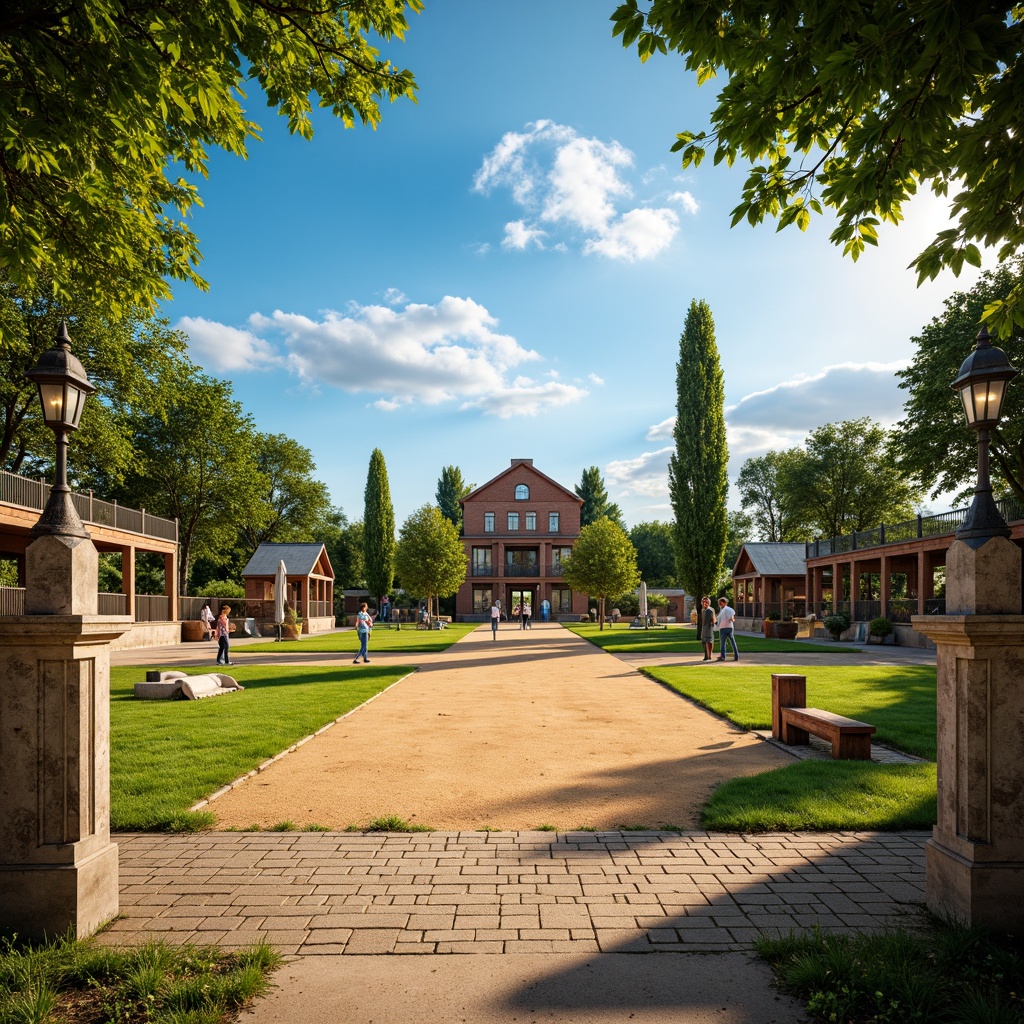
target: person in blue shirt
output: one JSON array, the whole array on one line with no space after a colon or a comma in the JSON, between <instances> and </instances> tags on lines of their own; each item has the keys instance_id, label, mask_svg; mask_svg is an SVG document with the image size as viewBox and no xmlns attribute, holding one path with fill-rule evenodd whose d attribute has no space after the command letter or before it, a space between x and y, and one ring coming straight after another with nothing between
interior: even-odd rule
<instances>
[{"instance_id":1,"label":"person in blue shirt","mask_svg":"<svg viewBox=\"0 0 1024 1024\"><path fill-rule=\"evenodd\" d=\"M360 644L359 650L352 664L358 664L361 657L364 663L369 663L368 652L368 641L373 622L365 602L360 605L360 610L356 617L356 629Z\"/></svg>"}]
</instances>

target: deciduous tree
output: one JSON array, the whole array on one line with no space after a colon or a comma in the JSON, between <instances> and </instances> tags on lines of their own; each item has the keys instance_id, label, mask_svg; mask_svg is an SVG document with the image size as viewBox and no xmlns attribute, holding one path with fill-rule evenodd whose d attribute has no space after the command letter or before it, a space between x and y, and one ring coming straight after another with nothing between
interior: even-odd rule
<instances>
[{"instance_id":1,"label":"deciduous tree","mask_svg":"<svg viewBox=\"0 0 1024 1024\"><path fill-rule=\"evenodd\" d=\"M933 319L914 340L917 349L911 365L897 374L908 395L904 408L905 416L893 432L893 443L902 471L919 479L935 494L965 489L972 491L977 478L977 435L967 427L960 398L949 386L972 347L983 308L999 300L1024 281L1024 258L984 274L969 292L958 292L947 299L942 315ZM1024 501L1024 386L1019 379L1006 388L1003 420L991 433L991 465L994 488L1011 490ZM999 342L1014 366L1024 371L1024 332Z\"/></svg>"},{"instance_id":2,"label":"deciduous tree","mask_svg":"<svg viewBox=\"0 0 1024 1024\"><path fill-rule=\"evenodd\" d=\"M830 537L875 527L881 523L903 521L914 517L921 490L899 469L889 448L887 431L868 417L834 424L827 424L812 431L805 442L805 451L794 450L794 458L787 463L782 482L795 515L814 536Z\"/></svg>"},{"instance_id":3,"label":"deciduous tree","mask_svg":"<svg viewBox=\"0 0 1024 1024\"><path fill-rule=\"evenodd\" d=\"M642 11L637 0L628 0L614 13L615 32L645 60L655 52L678 51L701 85L724 73L709 129L680 132L672 149L682 152L683 166L698 165L709 148L716 163L743 160L752 164L732 220L760 224L767 216L806 229L811 215L829 206L838 217L831 239L854 258L875 239L879 221L900 222L905 204L924 185L940 196L959 188L952 202L953 225L939 233L914 261L920 280L932 278L945 266L958 273L965 262L980 267L980 246L997 246L1000 261L1024 247L1024 137L1020 124L1024 6L1012 0L1000 4L852 2L841 0L803 2L725 0L717 5L676 0L651 0ZM1019 285L991 306L1002 338L1010 335L1013 322L1024 326L1024 289Z\"/></svg>"},{"instance_id":4,"label":"deciduous tree","mask_svg":"<svg viewBox=\"0 0 1024 1024\"><path fill-rule=\"evenodd\" d=\"M662 587L670 587L675 585L675 553L673 543L673 532L671 524L657 521L636 524L627 535L637 551L637 566L642 578L649 586Z\"/></svg>"},{"instance_id":5,"label":"deciduous tree","mask_svg":"<svg viewBox=\"0 0 1024 1024\"><path fill-rule=\"evenodd\" d=\"M562 562L563 577L568 586L574 590L586 593L599 600L599 619L602 630L604 624L606 599L610 596L615 597L637 587L640 581L636 550L622 529L609 518L603 517L583 527L569 557Z\"/></svg>"},{"instance_id":6,"label":"deciduous tree","mask_svg":"<svg viewBox=\"0 0 1024 1024\"><path fill-rule=\"evenodd\" d=\"M747 459L741 468L737 483L741 499L742 508L750 514L751 523L761 541L775 543L808 539L807 531L797 519L789 496L784 489L785 468L788 463L802 457L802 451L769 451L763 456Z\"/></svg>"},{"instance_id":7,"label":"deciduous tree","mask_svg":"<svg viewBox=\"0 0 1024 1024\"><path fill-rule=\"evenodd\" d=\"M259 126L246 115L245 91L250 85L287 119L291 132L312 137L312 104L327 108L346 125L379 123L379 102L416 94L413 76L380 56L377 41L403 37L407 10L421 11L421 0L292 0L284 6L265 0L195 0L173 3L85 0L61 5L34 0L8 0L0 17L0 149L5 153L0 181L0 268L26 292L41 292L44 283L63 300L82 292L120 312L170 296L169 278L205 285L194 269L200 258L196 239L185 220L198 198L195 179L206 175L211 147L244 157L248 140L259 138Z\"/></svg>"},{"instance_id":8,"label":"deciduous tree","mask_svg":"<svg viewBox=\"0 0 1024 1024\"><path fill-rule=\"evenodd\" d=\"M404 590L425 597L429 616L434 597L448 597L455 593L466 579L467 558L457 529L437 506L426 504L413 513L402 525L396 551L396 568Z\"/></svg>"},{"instance_id":9,"label":"deciduous tree","mask_svg":"<svg viewBox=\"0 0 1024 1024\"><path fill-rule=\"evenodd\" d=\"M381 451L375 448L371 455L364 496L363 543L363 561L367 590L378 600L378 607L382 596L389 593L394 582L395 566L395 521L385 461Z\"/></svg>"},{"instance_id":10,"label":"deciduous tree","mask_svg":"<svg viewBox=\"0 0 1024 1024\"><path fill-rule=\"evenodd\" d=\"M677 369L677 413L674 431L675 450L669 463L669 489L674 515L674 536L678 579L689 593L698 596L713 593L721 571L727 536L726 500L728 487L727 468L728 458L724 414L724 384L719 359L711 310L705 302L694 300L691 304L680 341Z\"/></svg>"},{"instance_id":11,"label":"deciduous tree","mask_svg":"<svg viewBox=\"0 0 1024 1024\"><path fill-rule=\"evenodd\" d=\"M620 527L624 529L621 512L618 505L610 502L606 486L597 466L593 466L583 471L581 481L574 489L576 494L584 501L581 510L581 526L588 525L603 517L609 518Z\"/></svg>"}]
</instances>

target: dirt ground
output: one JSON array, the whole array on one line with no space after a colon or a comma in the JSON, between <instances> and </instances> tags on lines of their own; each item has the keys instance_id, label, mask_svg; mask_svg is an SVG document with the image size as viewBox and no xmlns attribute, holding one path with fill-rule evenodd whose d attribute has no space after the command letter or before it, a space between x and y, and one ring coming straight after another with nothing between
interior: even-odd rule
<instances>
[{"instance_id":1,"label":"dirt ground","mask_svg":"<svg viewBox=\"0 0 1024 1024\"><path fill-rule=\"evenodd\" d=\"M374 655L375 662L418 660L421 668L341 722L209 805L220 828L268 827L287 821L297 826L364 827L374 819L394 815L414 824L444 831L491 829L520 830L551 826L559 830L698 825L700 807L720 782L791 763L790 756L700 709L558 625L537 623L529 632L504 625L494 642L488 626L477 630L442 654L417 656Z\"/></svg>"}]
</instances>

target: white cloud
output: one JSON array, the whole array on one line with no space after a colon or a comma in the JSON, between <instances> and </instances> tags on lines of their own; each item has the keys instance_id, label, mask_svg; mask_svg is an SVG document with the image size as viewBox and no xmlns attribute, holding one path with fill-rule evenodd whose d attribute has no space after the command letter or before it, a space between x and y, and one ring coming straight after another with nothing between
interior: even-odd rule
<instances>
[{"instance_id":1,"label":"white cloud","mask_svg":"<svg viewBox=\"0 0 1024 1024\"><path fill-rule=\"evenodd\" d=\"M407 296L399 289L393 287L386 289L384 295L384 302L390 306L396 306L408 302Z\"/></svg>"},{"instance_id":2,"label":"white cloud","mask_svg":"<svg viewBox=\"0 0 1024 1024\"><path fill-rule=\"evenodd\" d=\"M588 374L588 378L593 384L598 385L604 385L605 382L603 378L592 372Z\"/></svg>"},{"instance_id":3,"label":"white cloud","mask_svg":"<svg viewBox=\"0 0 1024 1024\"><path fill-rule=\"evenodd\" d=\"M531 242L540 248L544 248L542 239L547 235L542 229L528 226L523 220L510 221L505 226L505 235L502 241L502 247L519 250L527 249Z\"/></svg>"},{"instance_id":4,"label":"white cloud","mask_svg":"<svg viewBox=\"0 0 1024 1024\"><path fill-rule=\"evenodd\" d=\"M526 217L506 223L503 247L522 250L532 243L544 248L541 239L560 229L586 253L624 261L653 258L668 248L679 228L678 216L673 209L631 205L634 190L623 175L633 167L634 154L617 142L579 136L572 128L544 120L528 124L524 133L507 133L483 162L474 179L474 190L487 195L496 187L508 188L514 202L525 210ZM675 193L671 198L690 213L697 207L690 193ZM565 249L566 240L557 240L550 248Z\"/></svg>"},{"instance_id":5,"label":"white cloud","mask_svg":"<svg viewBox=\"0 0 1024 1024\"><path fill-rule=\"evenodd\" d=\"M605 468L605 474L609 482L617 487L623 495L639 494L650 497L665 497L668 493L668 466L670 457L674 449L670 446L649 452L632 459L612 461Z\"/></svg>"},{"instance_id":6,"label":"white cloud","mask_svg":"<svg viewBox=\"0 0 1024 1024\"><path fill-rule=\"evenodd\" d=\"M212 369L246 370L263 365L285 367L307 384L334 387L347 392L377 394L373 406L385 411L416 402L431 404L453 401L502 417L527 414L577 401L588 393L585 388L553 383L538 385L530 379L513 376L517 367L543 359L536 351L522 347L515 338L497 331L497 321L484 306L471 299L447 296L434 305L409 303L402 309L352 303L343 313L327 310L317 319L278 310L271 315L252 313L244 330L205 320L183 319L178 326L189 333L192 350Z\"/></svg>"},{"instance_id":7,"label":"white cloud","mask_svg":"<svg viewBox=\"0 0 1024 1024\"><path fill-rule=\"evenodd\" d=\"M680 205L687 214L697 214L699 206L694 196L689 191L673 192L668 197L668 201L676 203Z\"/></svg>"},{"instance_id":8,"label":"white cloud","mask_svg":"<svg viewBox=\"0 0 1024 1024\"><path fill-rule=\"evenodd\" d=\"M672 416L650 427L644 438L649 441L654 440L662 440L672 438L676 420L676 416Z\"/></svg>"},{"instance_id":9,"label":"white cloud","mask_svg":"<svg viewBox=\"0 0 1024 1024\"><path fill-rule=\"evenodd\" d=\"M250 331L230 327L202 318L182 317L175 327L188 335L190 354L196 362L216 371L234 371L272 368L282 365L283 360L269 343Z\"/></svg>"}]
</instances>

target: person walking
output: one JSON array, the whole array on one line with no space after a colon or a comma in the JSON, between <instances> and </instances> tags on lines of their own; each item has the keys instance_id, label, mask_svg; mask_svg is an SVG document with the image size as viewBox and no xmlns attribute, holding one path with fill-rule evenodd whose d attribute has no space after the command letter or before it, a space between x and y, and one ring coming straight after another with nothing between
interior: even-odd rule
<instances>
[{"instance_id":1,"label":"person walking","mask_svg":"<svg viewBox=\"0 0 1024 1024\"><path fill-rule=\"evenodd\" d=\"M702 643L704 651L703 662L712 660L715 620L714 610L710 606L710 598L706 596L701 598L701 607L699 611L697 620L698 638Z\"/></svg>"},{"instance_id":2,"label":"person walking","mask_svg":"<svg viewBox=\"0 0 1024 1024\"><path fill-rule=\"evenodd\" d=\"M500 602L496 601L490 608L492 635L492 639L496 640L501 611Z\"/></svg>"},{"instance_id":3,"label":"person walking","mask_svg":"<svg viewBox=\"0 0 1024 1024\"><path fill-rule=\"evenodd\" d=\"M218 643L217 665L231 665L229 658L230 615L231 611L230 605L222 604L219 615L215 624L215 632Z\"/></svg>"},{"instance_id":4,"label":"person walking","mask_svg":"<svg viewBox=\"0 0 1024 1024\"><path fill-rule=\"evenodd\" d=\"M388 595L384 595L382 599L377 618L378 623L388 624L390 627L390 605Z\"/></svg>"},{"instance_id":5,"label":"person walking","mask_svg":"<svg viewBox=\"0 0 1024 1024\"><path fill-rule=\"evenodd\" d=\"M208 598L204 603L199 613L199 620L203 623L204 639L210 639L211 641L216 639L215 628L216 618L212 611L210 600Z\"/></svg>"},{"instance_id":6,"label":"person walking","mask_svg":"<svg viewBox=\"0 0 1024 1024\"><path fill-rule=\"evenodd\" d=\"M360 648L352 664L358 664L361 657L364 663L369 663L367 650L369 637L373 622L372 618L368 612L368 605L363 601L356 617L356 627Z\"/></svg>"},{"instance_id":7,"label":"person walking","mask_svg":"<svg viewBox=\"0 0 1024 1024\"><path fill-rule=\"evenodd\" d=\"M522 607L522 629L531 629L531 607L527 602L523 602Z\"/></svg>"},{"instance_id":8,"label":"person walking","mask_svg":"<svg viewBox=\"0 0 1024 1024\"><path fill-rule=\"evenodd\" d=\"M546 623L549 621L550 611L550 604L549 600L545 598L541 603L542 621Z\"/></svg>"},{"instance_id":9,"label":"person walking","mask_svg":"<svg viewBox=\"0 0 1024 1024\"><path fill-rule=\"evenodd\" d=\"M718 602L720 610L718 616L717 622L720 638L720 655L717 660L726 661L726 648L727 642L731 644L734 661L739 661L738 650L734 634L735 613L725 597L721 597Z\"/></svg>"}]
</instances>

